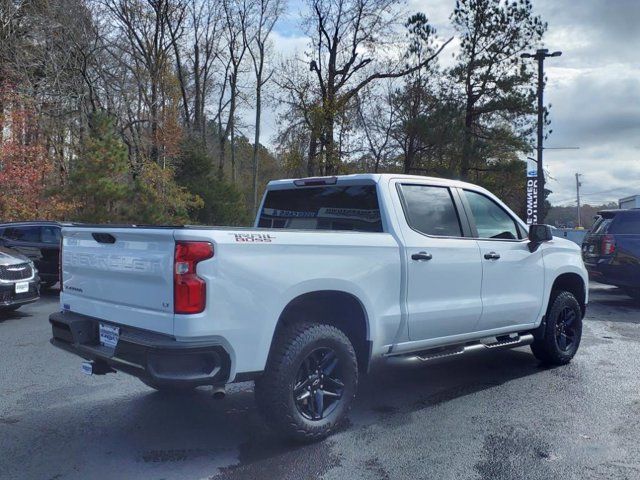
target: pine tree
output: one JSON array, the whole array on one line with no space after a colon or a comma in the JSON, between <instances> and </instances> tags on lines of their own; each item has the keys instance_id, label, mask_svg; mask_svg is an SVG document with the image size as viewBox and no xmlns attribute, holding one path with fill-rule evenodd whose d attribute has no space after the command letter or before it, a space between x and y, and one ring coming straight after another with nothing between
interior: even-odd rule
<instances>
[{"instance_id":1,"label":"pine tree","mask_svg":"<svg viewBox=\"0 0 640 480\"><path fill-rule=\"evenodd\" d=\"M115 130L112 119L105 112L97 112L92 115L89 122L89 133L81 143L78 158L69 179L68 195L78 206L75 216L76 220L97 223L117 222L123 220L125 205L131 191L127 160L128 151Z\"/></svg>"}]
</instances>

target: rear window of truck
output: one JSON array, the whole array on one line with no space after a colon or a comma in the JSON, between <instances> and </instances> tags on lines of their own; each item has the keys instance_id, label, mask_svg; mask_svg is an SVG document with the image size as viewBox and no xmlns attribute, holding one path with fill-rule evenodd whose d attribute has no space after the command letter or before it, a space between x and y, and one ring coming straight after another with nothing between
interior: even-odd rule
<instances>
[{"instance_id":1,"label":"rear window of truck","mask_svg":"<svg viewBox=\"0 0 640 480\"><path fill-rule=\"evenodd\" d=\"M377 193L375 185L355 185L353 186L333 186L303 187L294 189L272 190L267 193L260 216L258 226L264 228L297 229L310 230L340 230L370 232L383 232Z\"/></svg>"}]
</instances>

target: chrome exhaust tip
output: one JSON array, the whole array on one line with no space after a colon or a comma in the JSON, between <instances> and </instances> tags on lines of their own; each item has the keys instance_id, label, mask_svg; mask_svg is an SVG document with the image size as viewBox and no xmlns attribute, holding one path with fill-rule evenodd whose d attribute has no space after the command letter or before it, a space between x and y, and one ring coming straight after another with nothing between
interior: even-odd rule
<instances>
[{"instance_id":1,"label":"chrome exhaust tip","mask_svg":"<svg viewBox=\"0 0 640 480\"><path fill-rule=\"evenodd\" d=\"M215 400L221 400L225 398L226 396L226 386L224 385L214 385L212 388L212 395Z\"/></svg>"}]
</instances>

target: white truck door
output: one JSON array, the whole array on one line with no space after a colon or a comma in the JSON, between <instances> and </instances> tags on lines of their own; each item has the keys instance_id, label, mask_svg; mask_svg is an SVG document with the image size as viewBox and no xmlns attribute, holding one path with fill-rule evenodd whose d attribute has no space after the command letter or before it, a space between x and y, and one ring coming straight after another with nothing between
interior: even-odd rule
<instances>
[{"instance_id":1,"label":"white truck door","mask_svg":"<svg viewBox=\"0 0 640 480\"><path fill-rule=\"evenodd\" d=\"M454 194L448 186L425 184L412 181L398 180L390 186L397 189L399 205L397 209L404 242L407 270L406 300L407 304L409 339L422 340L453 336L476 331L482 310L481 297L482 264L478 244L474 239L463 236L469 225L464 226L458 213L460 204L454 200Z\"/></svg>"},{"instance_id":2,"label":"white truck door","mask_svg":"<svg viewBox=\"0 0 640 480\"><path fill-rule=\"evenodd\" d=\"M544 282L544 267L541 248L534 252L529 251L526 233L512 215L491 198L479 192L468 190L462 190L461 195L466 202L472 228L476 230L483 263L482 297L483 311L480 321L480 330L487 330L534 323L538 317L543 302Z\"/></svg>"}]
</instances>

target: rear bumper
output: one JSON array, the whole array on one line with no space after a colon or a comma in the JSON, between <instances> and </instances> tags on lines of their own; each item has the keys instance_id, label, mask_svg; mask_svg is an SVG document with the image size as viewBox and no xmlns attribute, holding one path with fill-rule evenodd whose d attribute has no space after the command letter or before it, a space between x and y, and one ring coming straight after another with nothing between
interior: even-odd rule
<instances>
[{"instance_id":1,"label":"rear bumper","mask_svg":"<svg viewBox=\"0 0 640 480\"><path fill-rule=\"evenodd\" d=\"M137 377L160 386L176 386L185 387L228 383L231 363L229 354L223 345L215 342L179 342L170 336L120 325L71 312L65 311L50 315L49 320L52 326L52 336L51 343L55 346L81 357ZM102 346L99 342L99 322L119 327L120 334L117 346L113 348Z\"/></svg>"},{"instance_id":2,"label":"rear bumper","mask_svg":"<svg viewBox=\"0 0 640 480\"><path fill-rule=\"evenodd\" d=\"M604 284L622 287L636 288L640 287L640 267L626 265L612 264L606 261L598 261L597 263L585 262L585 266L588 272L590 280Z\"/></svg>"}]
</instances>

